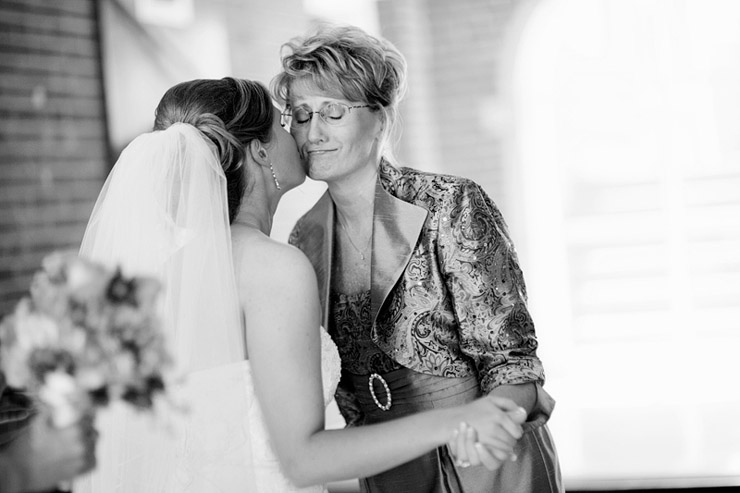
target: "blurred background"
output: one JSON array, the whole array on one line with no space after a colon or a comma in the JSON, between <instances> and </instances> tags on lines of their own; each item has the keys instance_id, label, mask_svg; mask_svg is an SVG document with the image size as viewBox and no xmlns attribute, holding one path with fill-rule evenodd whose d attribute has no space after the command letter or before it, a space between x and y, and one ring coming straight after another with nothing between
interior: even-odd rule
<instances>
[{"instance_id":1,"label":"blurred background","mask_svg":"<svg viewBox=\"0 0 740 493\"><path fill-rule=\"evenodd\" d=\"M396 153L403 164L425 170L463 175L480 182L503 211L520 255L548 379L545 386L558 402L551 425L568 491L727 487L740 485L740 61L740 2L732 0L213 0L0 0L0 315L9 312L26 290L42 256L57 248L77 248L99 189L122 147L152 126L154 108L165 90L181 80L234 76L269 81L279 70L280 44L322 22L352 23L392 41L408 58L410 91L402 107L403 133ZM310 181L287 195L279 210L272 236L285 240L296 219L324 192L323 185ZM356 491L356 481L332 485L332 491ZM338 414L331 413L329 426L340 426Z\"/></svg>"}]
</instances>

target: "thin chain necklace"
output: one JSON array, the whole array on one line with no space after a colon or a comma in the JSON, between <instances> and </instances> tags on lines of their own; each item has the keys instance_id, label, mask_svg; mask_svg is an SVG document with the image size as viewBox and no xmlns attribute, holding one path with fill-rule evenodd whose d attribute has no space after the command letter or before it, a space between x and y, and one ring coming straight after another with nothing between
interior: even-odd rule
<instances>
[{"instance_id":1,"label":"thin chain necklace","mask_svg":"<svg viewBox=\"0 0 740 493\"><path fill-rule=\"evenodd\" d=\"M352 239L351 235L344 223L339 214L337 214L337 218L339 219L339 223L340 227L344 232L346 237L349 241L351 245L354 249L360 256L363 262L366 260L365 251L367 251L370 245L372 238L372 233L369 237L367 243L363 249L358 248Z\"/></svg>"}]
</instances>

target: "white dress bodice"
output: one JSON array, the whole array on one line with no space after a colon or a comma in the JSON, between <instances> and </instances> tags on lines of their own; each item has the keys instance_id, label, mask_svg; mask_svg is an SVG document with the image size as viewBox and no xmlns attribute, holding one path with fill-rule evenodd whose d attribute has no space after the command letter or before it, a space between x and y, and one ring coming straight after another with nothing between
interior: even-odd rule
<instances>
[{"instance_id":1,"label":"white dress bodice","mask_svg":"<svg viewBox=\"0 0 740 493\"><path fill-rule=\"evenodd\" d=\"M74 482L74 493L161 493L165 492L216 493L326 493L324 485L297 489L282 473L268 434L262 412L255 394L249 361L242 361L189 374L186 384L176 390L177 400L188 405L183 417L164 420L137 413L128 406L114 404L99 414L97 424L100 434L97 450L97 468ZM321 328L322 374L325 406L331 403L340 378L340 358L336 347L325 330Z\"/></svg>"},{"instance_id":2,"label":"white dress bodice","mask_svg":"<svg viewBox=\"0 0 740 493\"><path fill-rule=\"evenodd\" d=\"M256 399L253 399L249 410L251 427L254 432L251 438L253 464L255 468L255 477L257 485L257 491L268 493L323 493L327 491L324 486L317 486L299 489L292 485L288 479L281 473L278 461L272 447L270 438L267 432L261 410ZM322 327L321 331L322 375L325 408L332 402L341 374L341 360L336 346L326 331Z\"/></svg>"}]
</instances>

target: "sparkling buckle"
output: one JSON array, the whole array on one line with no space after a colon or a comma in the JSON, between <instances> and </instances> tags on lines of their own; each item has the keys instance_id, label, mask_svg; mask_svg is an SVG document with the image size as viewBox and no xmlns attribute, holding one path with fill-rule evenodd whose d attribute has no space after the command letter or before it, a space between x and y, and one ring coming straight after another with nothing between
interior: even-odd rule
<instances>
[{"instance_id":1,"label":"sparkling buckle","mask_svg":"<svg viewBox=\"0 0 740 493\"><path fill-rule=\"evenodd\" d=\"M368 385L370 393L375 403L380 409L384 411L388 411L391 407L392 403L391 394L389 387L386 382L381 375L376 373L372 373L369 377ZM375 393L373 383L376 379L380 381L384 388L386 395L386 405L381 405Z\"/></svg>"}]
</instances>

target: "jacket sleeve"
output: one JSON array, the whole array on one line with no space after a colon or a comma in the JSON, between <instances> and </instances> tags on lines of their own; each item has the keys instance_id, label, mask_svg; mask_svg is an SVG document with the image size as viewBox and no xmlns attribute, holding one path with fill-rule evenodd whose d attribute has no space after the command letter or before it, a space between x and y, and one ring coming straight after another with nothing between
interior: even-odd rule
<instances>
[{"instance_id":1,"label":"jacket sleeve","mask_svg":"<svg viewBox=\"0 0 740 493\"><path fill-rule=\"evenodd\" d=\"M487 393L497 386L533 382L544 383L543 366L536 354L537 341L533 322L528 310L525 284L515 251L501 213L479 185L464 179L454 190L454 194L446 198L440 211L438 239L438 257L447 288L451 296L459 327L460 351L474 361L483 392Z\"/></svg>"}]
</instances>

